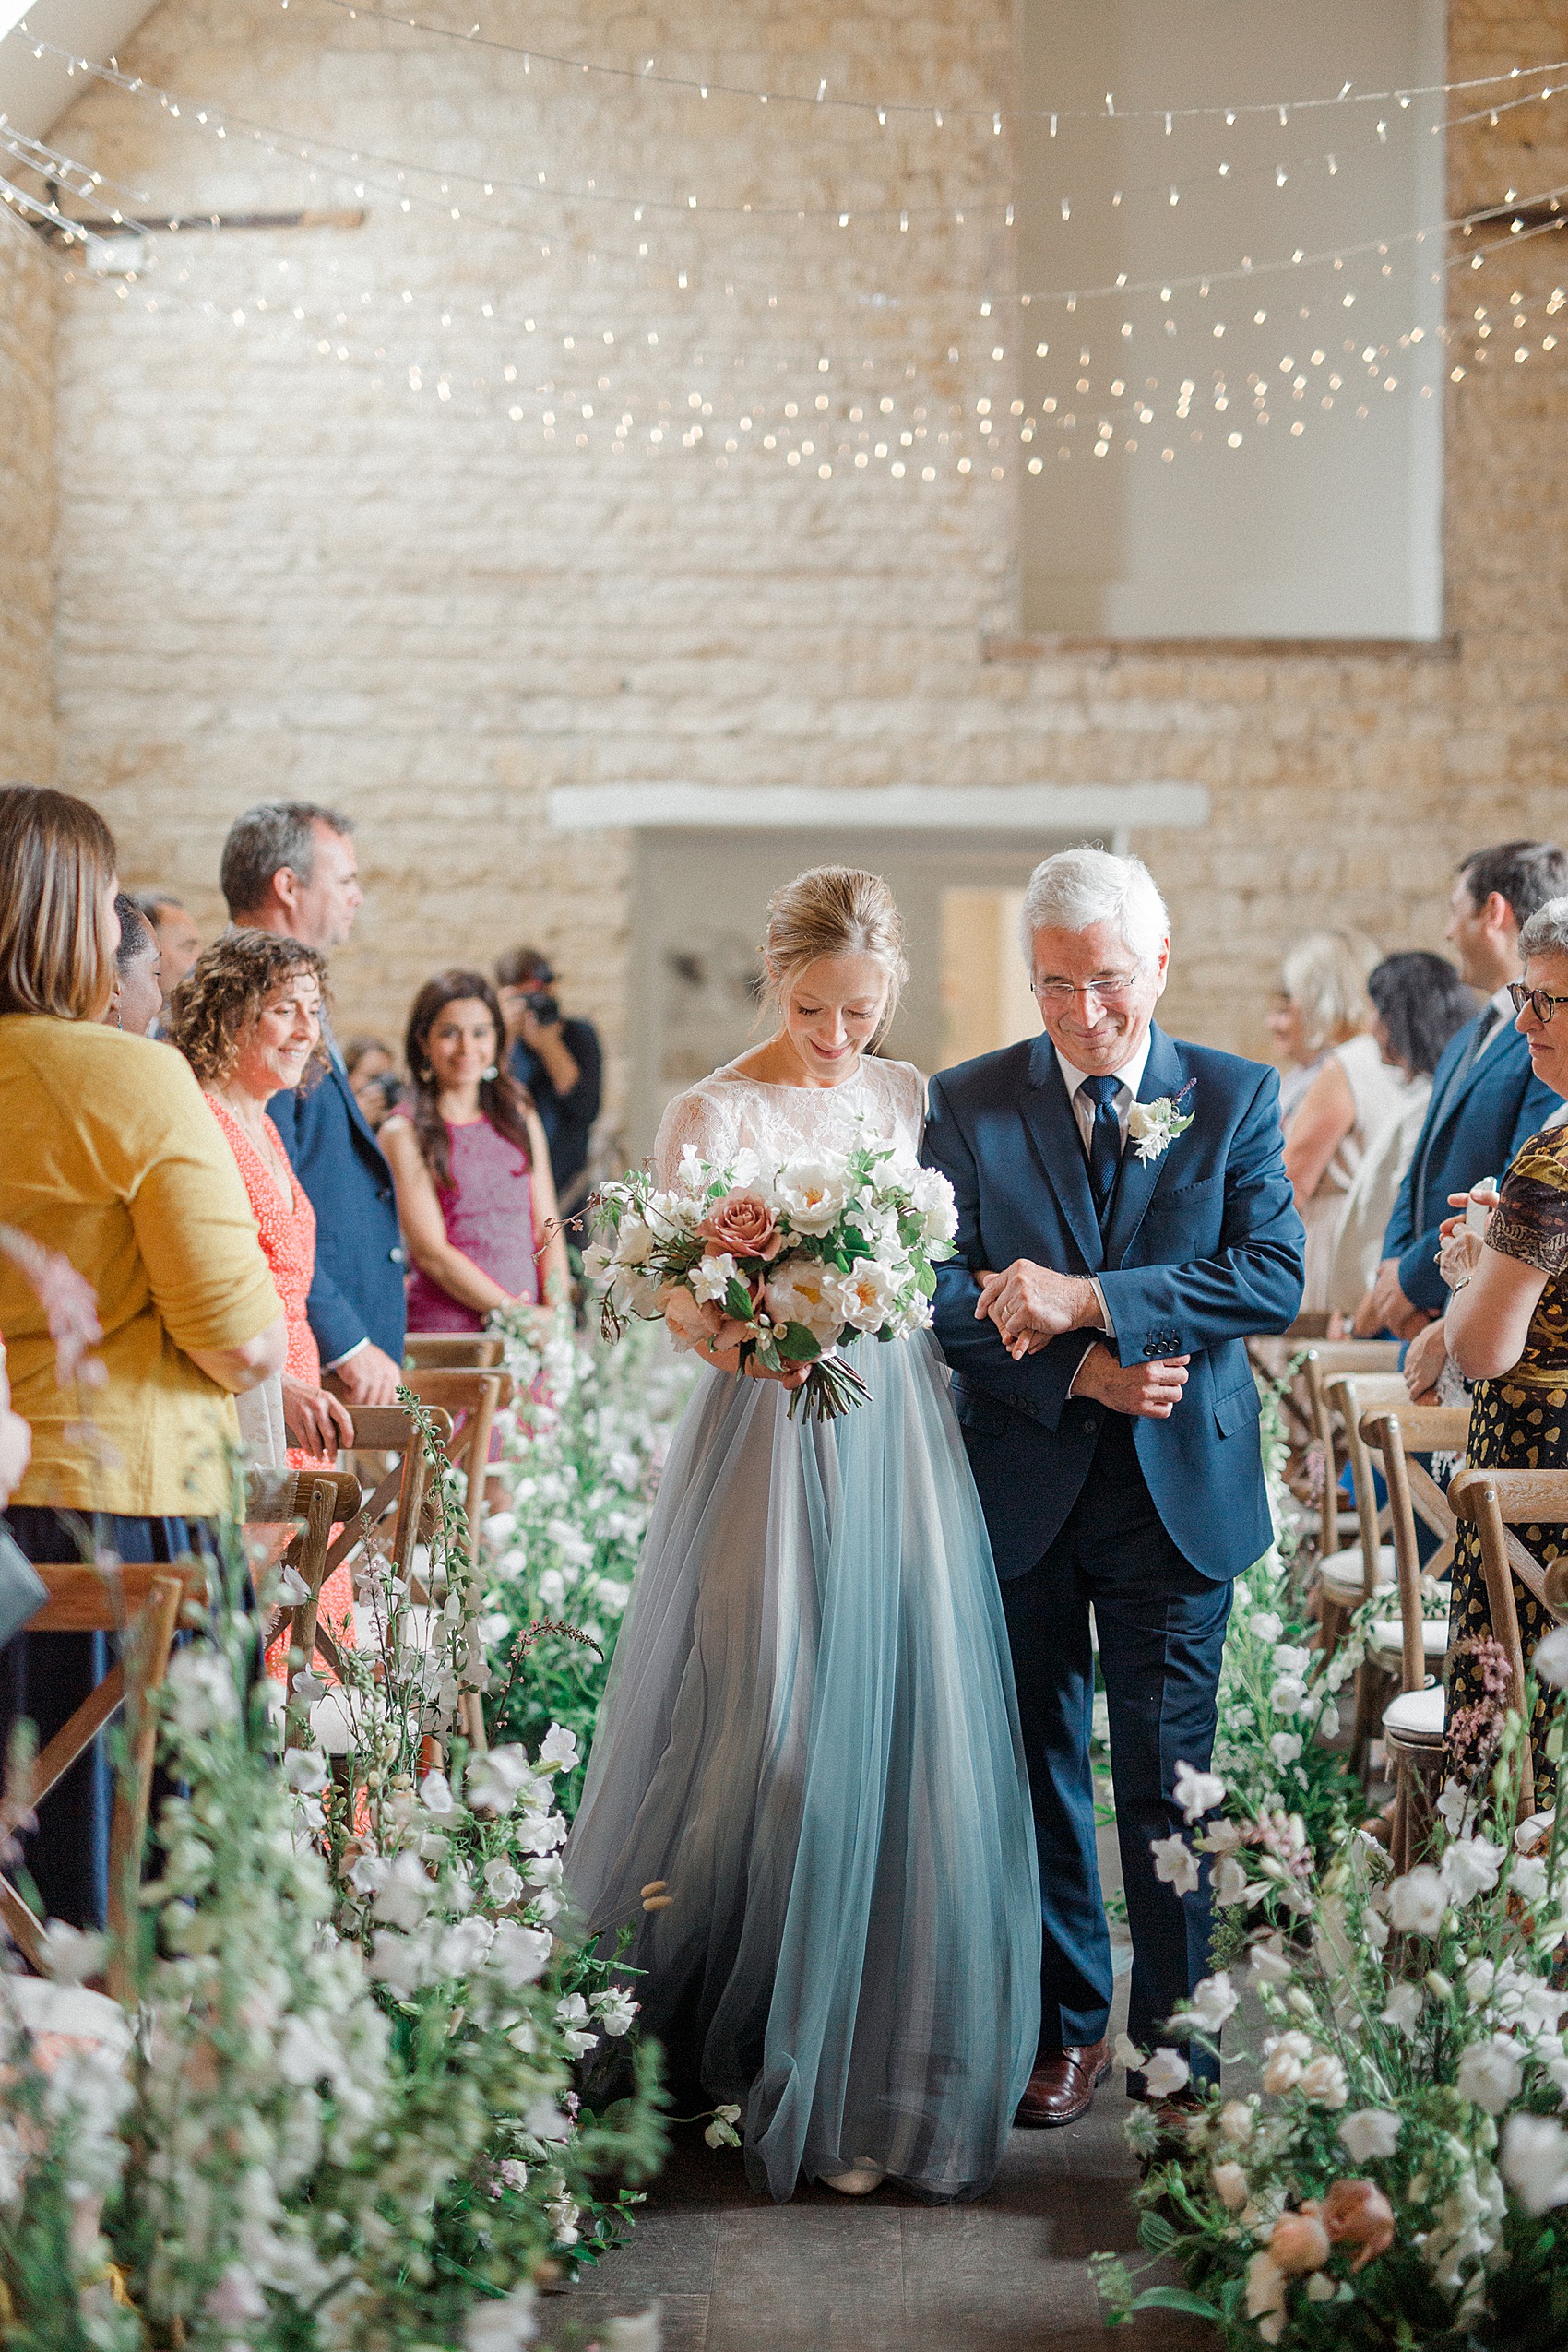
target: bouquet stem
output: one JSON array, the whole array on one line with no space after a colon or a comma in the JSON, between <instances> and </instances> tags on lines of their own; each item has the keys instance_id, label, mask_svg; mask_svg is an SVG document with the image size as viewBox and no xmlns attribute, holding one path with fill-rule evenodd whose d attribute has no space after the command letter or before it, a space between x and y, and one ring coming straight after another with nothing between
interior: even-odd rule
<instances>
[{"instance_id":1,"label":"bouquet stem","mask_svg":"<svg viewBox=\"0 0 1568 2352\"><path fill-rule=\"evenodd\" d=\"M835 1353L812 1362L803 1384L790 1394L789 1415L791 1420L805 1417L824 1421L840 1416L865 1401L870 1393L865 1380L842 1358Z\"/></svg>"}]
</instances>

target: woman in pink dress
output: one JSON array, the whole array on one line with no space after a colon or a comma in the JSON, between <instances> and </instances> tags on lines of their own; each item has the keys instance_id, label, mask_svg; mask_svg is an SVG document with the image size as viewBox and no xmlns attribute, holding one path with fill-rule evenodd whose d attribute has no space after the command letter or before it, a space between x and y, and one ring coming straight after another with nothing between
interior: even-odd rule
<instances>
[{"instance_id":1,"label":"woman in pink dress","mask_svg":"<svg viewBox=\"0 0 1568 2352\"><path fill-rule=\"evenodd\" d=\"M190 1063L237 1163L286 1321L287 1350L279 1398L288 1467L299 1470L335 1467L339 1447L353 1445L353 1423L345 1406L322 1386L318 1347L307 1319L306 1301L315 1270L315 1218L312 1204L296 1178L266 1104L276 1093L296 1087L320 1055L323 959L305 944L278 933L231 930L203 954L174 993L166 1017L165 1037ZM320 1589L320 1618L336 1638L353 1644L352 1583L347 1565L335 1570Z\"/></svg>"},{"instance_id":2,"label":"woman in pink dress","mask_svg":"<svg viewBox=\"0 0 1568 2352\"><path fill-rule=\"evenodd\" d=\"M567 1298L569 1273L543 1129L529 1098L499 1063L504 1024L493 988L481 973L458 968L439 973L419 992L407 1030L408 1102L386 1120L378 1136L393 1172L400 1220L411 1265L408 1284L408 1321L410 1332L479 1332L493 1309Z\"/></svg>"}]
</instances>

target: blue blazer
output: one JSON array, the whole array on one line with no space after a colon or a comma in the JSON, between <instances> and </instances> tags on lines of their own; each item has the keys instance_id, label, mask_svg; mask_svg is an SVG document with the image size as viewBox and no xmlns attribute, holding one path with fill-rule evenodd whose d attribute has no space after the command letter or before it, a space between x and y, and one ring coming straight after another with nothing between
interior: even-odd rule
<instances>
[{"instance_id":1,"label":"blue blazer","mask_svg":"<svg viewBox=\"0 0 1568 2352\"><path fill-rule=\"evenodd\" d=\"M275 1095L267 1107L315 1213L317 1223L315 1271L307 1303L308 1317L325 1366L336 1362L366 1337L400 1364L406 1331L405 1265L390 1170L343 1072L332 1059L326 1075L300 1089Z\"/></svg>"},{"instance_id":2,"label":"blue blazer","mask_svg":"<svg viewBox=\"0 0 1568 2352\"><path fill-rule=\"evenodd\" d=\"M1383 1257L1397 1259L1400 1288L1411 1303L1442 1313L1448 1297L1436 1264L1442 1221L1453 1214L1447 1196L1490 1176L1501 1176L1527 1138L1541 1129L1560 1100L1532 1071L1526 1041L1511 1025L1491 1041L1478 1062L1467 1062L1485 1008L1449 1041L1436 1067L1428 1111L1384 1239Z\"/></svg>"},{"instance_id":3,"label":"blue blazer","mask_svg":"<svg viewBox=\"0 0 1568 2352\"><path fill-rule=\"evenodd\" d=\"M1086 1156L1054 1051L1044 1034L933 1077L922 1157L952 1182L959 1211L958 1256L938 1268L935 1333L954 1372L954 1396L1002 1578L1022 1574L1039 1561L1067 1516L1089 1467L1105 1408L1066 1396L1089 1336L1075 1331L1015 1363L991 1321L976 1321L977 1270L1004 1268L1021 1256L1067 1274L1098 1276L1123 1363L1188 1353L1189 1382L1170 1419L1133 1420L1138 1459L1163 1526L1192 1566L1217 1583L1233 1578L1265 1552L1272 1535L1258 1442L1259 1397L1243 1341L1289 1327L1302 1297L1305 1238L1283 1164L1277 1072L1244 1059L1172 1039L1156 1027L1138 1098L1146 1102L1193 1087L1185 1103L1194 1123L1156 1159L1142 1161L1128 1143L1103 1239L1089 1190Z\"/></svg>"}]
</instances>

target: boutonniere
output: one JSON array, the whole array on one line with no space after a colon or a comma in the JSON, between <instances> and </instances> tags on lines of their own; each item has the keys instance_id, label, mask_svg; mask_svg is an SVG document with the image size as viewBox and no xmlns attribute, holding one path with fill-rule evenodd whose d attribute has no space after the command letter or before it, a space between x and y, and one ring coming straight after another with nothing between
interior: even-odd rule
<instances>
[{"instance_id":1,"label":"boutonniere","mask_svg":"<svg viewBox=\"0 0 1568 2352\"><path fill-rule=\"evenodd\" d=\"M1136 1149L1136 1158L1147 1163L1157 1158L1193 1124L1194 1112L1181 1108L1195 1088L1195 1080L1190 1080L1175 1097L1162 1096L1147 1102L1134 1101L1129 1111L1128 1134Z\"/></svg>"}]
</instances>

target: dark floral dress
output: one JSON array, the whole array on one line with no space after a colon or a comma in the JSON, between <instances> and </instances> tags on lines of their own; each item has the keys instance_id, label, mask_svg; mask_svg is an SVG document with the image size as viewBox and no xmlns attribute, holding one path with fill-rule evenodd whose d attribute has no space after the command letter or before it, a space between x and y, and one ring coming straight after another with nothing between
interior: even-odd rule
<instances>
[{"instance_id":1,"label":"dark floral dress","mask_svg":"<svg viewBox=\"0 0 1568 2352\"><path fill-rule=\"evenodd\" d=\"M1542 1131L1524 1144L1503 1178L1486 1237L1490 1248L1544 1271L1549 1278L1533 1314L1523 1354L1508 1373L1475 1385L1467 1456L1471 1467L1568 1469L1568 1126ZM1461 1522L1455 1557L1450 1636L1455 1644L1492 1633L1478 1530ZM1448 1706L1449 1717L1483 1698L1480 1670L1473 1654L1461 1653L1450 1661ZM1515 1578L1514 1594L1526 1669L1537 1645L1555 1621ZM1516 1531L1527 1549L1546 1565L1568 1550L1568 1525L1521 1526ZM1538 1701L1531 1733L1538 1804L1550 1802L1556 1772L1543 1752L1548 1710Z\"/></svg>"}]
</instances>

